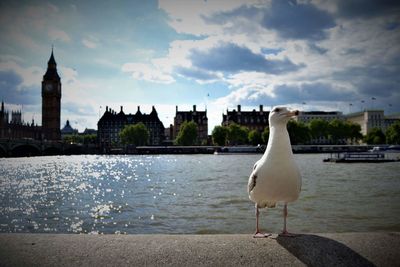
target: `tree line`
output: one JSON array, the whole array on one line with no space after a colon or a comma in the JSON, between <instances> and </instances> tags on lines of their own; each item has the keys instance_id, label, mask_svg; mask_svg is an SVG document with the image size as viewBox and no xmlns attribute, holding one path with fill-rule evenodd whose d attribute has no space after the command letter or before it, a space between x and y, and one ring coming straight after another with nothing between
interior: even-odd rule
<instances>
[{"instance_id":1,"label":"tree line","mask_svg":"<svg viewBox=\"0 0 400 267\"><path fill-rule=\"evenodd\" d=\"M329 122L322 119L313 119L308 124L291 120L286 124L292 145L301 144L309 144L313 140L320 140L324 139L328 144L336 144L357 143L361 140L368 144L400 144L400 121L393 124L386 130L386 136L379 128L373 128L365 137L361 133L361 126L352 122L335 119ZM230 145L250 145L267 144L269 136L269 127L265 127L262 132L255 130L250 130L246 127L233 123L228 126L215 126L211 135L213 144L221 146ZM149 131L143 123L139 123L132 125L128 125L120 132L121 144L147 145L150 136ZM197 124L192 121L184 121L181 126L174 144L183 146L194 145L199 145L197 138Z\"/></svg>"}]
</instances>

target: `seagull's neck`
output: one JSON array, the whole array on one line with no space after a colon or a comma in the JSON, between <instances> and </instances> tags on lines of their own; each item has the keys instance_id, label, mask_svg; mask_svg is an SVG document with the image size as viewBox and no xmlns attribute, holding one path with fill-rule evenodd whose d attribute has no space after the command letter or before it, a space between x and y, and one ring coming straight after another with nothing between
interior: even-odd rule
<instances>
[{"instance_id":1,"label":"seagull's neck","mask_svg":"<svg viewBox=\"0 0 400 267\"><path fill-rule=\"evenodd\" d=\"M278 155L291 156L292 154L292 149L291 147L289 135L285 125L277 125L279 126L274 126L270 127L270 134L269 136L267 148L263 156L264 157L268 157L268 155L273 155L271 154Z\"/></svg>"}]
</instances>

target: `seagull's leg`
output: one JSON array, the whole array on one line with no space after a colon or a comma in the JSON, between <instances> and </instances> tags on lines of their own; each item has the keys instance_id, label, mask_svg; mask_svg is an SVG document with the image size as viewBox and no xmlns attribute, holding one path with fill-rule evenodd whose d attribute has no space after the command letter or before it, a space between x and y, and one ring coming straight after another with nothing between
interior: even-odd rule
<instances>
[{"instance_id":1,"label":"seagull's leg","mask_svg":"<svg viewBox=\"0 0 400 267\"><path fill-rule=\"evenodd\" d=\"M282 236L293 237L297 235L293 234L292 234L287 231L287 226L286 228L287 222L286 224L287 220L287 214L288 216L287 207L287 202L286 204L285 202L283 211L284 221L284 225L282 233L279 235Z\"/></svg>"},{"instance_id":2,"label":"seagull's leg","mask_svg":"<svg viewBox=\"0 0 400 267\"><path fill-rule=\"evenodd\" d=\"M255 238L264 238L269 236L271 234L265 234L260 232L259 227L259 212L260 214L259 209L257 203L255 205L256 222L256 231L254 235L252 236Z\"/></svg>"}]
</instances>

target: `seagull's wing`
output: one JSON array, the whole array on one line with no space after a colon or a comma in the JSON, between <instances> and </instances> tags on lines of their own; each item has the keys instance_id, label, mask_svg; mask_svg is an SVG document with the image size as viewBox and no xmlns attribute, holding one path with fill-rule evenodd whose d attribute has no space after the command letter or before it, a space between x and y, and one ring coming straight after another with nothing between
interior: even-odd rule
<instances>
[{"instance_id":1,"label":"seagull's wing","mask_svg":"<svg viewBox=\"0 0 400 267\"><path fill-rule=\"evenodd\" d=\"M253 170L249 178L248 185L248 191L249 195L250 193L254 188L256 184L257 175L256 170L257 166L259 161L257 161L254 165Z\"/></svg>"},{"instance_id":2,"label":"seagull's wing","mask_svg":"<svg viewBox=\"0 0 400 267\"><path fill-rule=\"evenodd\" d=\"M250 193L254 188L256 185L257 174L254 172L253 171L249 178L248 185L248 192L250 195Z\"/></svg>"}]
</instances>

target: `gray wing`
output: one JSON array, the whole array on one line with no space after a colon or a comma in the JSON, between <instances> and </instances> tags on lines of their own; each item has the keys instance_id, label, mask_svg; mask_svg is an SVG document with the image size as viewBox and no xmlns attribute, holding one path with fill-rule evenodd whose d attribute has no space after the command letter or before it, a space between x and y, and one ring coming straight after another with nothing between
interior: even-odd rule
<instances>
[{"instance_id":1,"label":"gray wing","mask_svg":"<svg viewBox=\"0 0 400 267\"><path fill-rule=\"evenodd\" d=\"M257 174L253 171L251 175L250 176L248 184L248 193L250 193L254 188L256 186Z\"/></svg>"},{"instance_id":2,"label":"gray wing","mask_svg":"<svg viewBox=\"0 0 400 267\"><path fill-rule=\"evenodd\" d=\"M254 165L253 170L249 178L248 187L248 193L250 193L254 188L256 184L257 175L256 170L258 164L258 160Z\"/></svg>"}]
</instances>

